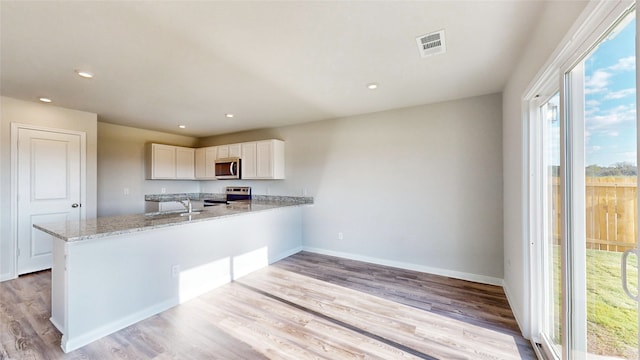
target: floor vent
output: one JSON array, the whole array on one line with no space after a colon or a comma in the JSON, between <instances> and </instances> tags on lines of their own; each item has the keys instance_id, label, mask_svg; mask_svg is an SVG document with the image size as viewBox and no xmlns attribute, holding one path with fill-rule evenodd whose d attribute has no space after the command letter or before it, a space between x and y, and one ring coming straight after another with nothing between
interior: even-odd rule
<instances>
[{"instance_id":1,"label":"floor vent","mask_svg":"<svg viewBox=\"0 0 640 360\"><path fill-rule=\"evenodd\" d=\"M420 36L416 38L416 41L422 58L438 54L446 53L444 29L436 32Z\"/></svg>"}]
</instances>

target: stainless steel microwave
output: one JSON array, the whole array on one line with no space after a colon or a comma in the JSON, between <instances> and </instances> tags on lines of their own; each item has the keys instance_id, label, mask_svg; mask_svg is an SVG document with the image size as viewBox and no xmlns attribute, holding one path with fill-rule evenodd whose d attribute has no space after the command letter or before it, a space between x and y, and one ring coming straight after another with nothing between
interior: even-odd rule
<instances>
[{"instance_id":1,"label":"stainless steel microwave","mask_svg":"<svg viewBox=\"0 0 640 360\"><path fill-rule=\"evenodd\" d=\"M219 159L215 161L215 175L216 179L241 179L241 159L236 157L232 158Z\"/></svg>"}]
</instances>

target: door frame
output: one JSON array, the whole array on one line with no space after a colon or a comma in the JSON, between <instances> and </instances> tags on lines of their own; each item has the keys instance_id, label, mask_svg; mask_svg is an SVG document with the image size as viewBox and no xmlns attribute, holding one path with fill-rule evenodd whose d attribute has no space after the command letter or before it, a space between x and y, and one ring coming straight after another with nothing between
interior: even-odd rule
<instances>
[{"instance_id":1,"label":"door frame","mask_svg":"<svg viewBox=\"0 0 640 360\"><path fill-rule=\"evenodd\" d=\"M81 131L57 128L12 122L10 137L11 141L10 148L11 160L10 175L10 210L12 255L13 263L13 271L12 278L18 277L18 254L17 250L19 246L18 241L18 167L18 141L19 131L23 129L72 135L76 135L80 137L80 203L86 203L87 195L87 176L86 172L87 166L87 149L86 132ZM82 206L80 210L80 219L86 219L86 207Z\"/></svg>"}]
</instances>

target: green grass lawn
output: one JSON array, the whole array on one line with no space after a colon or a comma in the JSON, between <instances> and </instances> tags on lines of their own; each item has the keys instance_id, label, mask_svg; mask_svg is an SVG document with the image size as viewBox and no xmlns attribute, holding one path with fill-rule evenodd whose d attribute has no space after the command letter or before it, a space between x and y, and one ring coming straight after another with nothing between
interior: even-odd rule
<instances>
[{"instance_id":1,"label":"green grass lawn","mask_svg":"<svg viewBox=\"0 0 640 360\"><path fill-rule=\"evenodd\" d=\"M621 261L622 253L593 250L587 250L587 317L588 351L595 354L614 356L631 359L638 359L638 318L637 303L626 295L622 288L621 275ZM628 264L628 279L629 287L633 294L637 294L637 277L638 271L637 260L635 256L630 256Z\"/></svg>"}]
</instances>

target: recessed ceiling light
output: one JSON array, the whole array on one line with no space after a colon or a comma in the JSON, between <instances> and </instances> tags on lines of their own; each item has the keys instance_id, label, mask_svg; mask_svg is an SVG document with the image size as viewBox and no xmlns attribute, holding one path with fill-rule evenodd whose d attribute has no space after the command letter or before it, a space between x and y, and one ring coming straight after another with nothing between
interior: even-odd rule
<instances>
[{"instance_id":1,"label":"recessed ceiling light","mask_svg":"<svg viewBox=\"0 0 640 360\"><path fill-rule=\"evenodd\" d=\"M75 72L81 77L91 79L89 78L93 78L95 76L91 73L86 71L80 70L76 70Z\"/></svg>"},{"instance_id":2,"label":"recessed ceiling light","mask_svg":"<svg viewBox=\"0 0 640 360\"><path fill-rule=\"evenodd\" d=\"M224 115L228 118L233 118L234 116L235 115L231 113L227 113Z\"/></svg>"},{"instance_id":3,"label":"recessed ceiling light","mask_svg":"<svg viewBox=\"0 0 640 360\"><path fill-rule=\"evenodd\" d=\"M179 128L184 129L186 128L186 125L178 125Z\"/></svg>"},{"instance_id":4,"label":"recessed ceiling light","mask_svg":"<svg viewBox=\"0 0 640 360\"><path fill-rule=\"evenodd\" d=\"M371 84L367 84L367 88L371 90L374 90L378 88L378 84L376 83L369 83Z\"/></svg>"},{"instance_id":5,"label":"recessed ceiling light","mask_svg":"<svg viewBox=\"0 0 640 360\"><path fill-rule=\"evenodd\" d=\"M41 102L50 103L53 101L49 98L44 97L40 97L39 99Z\"/></svg>"}]
</instances>

